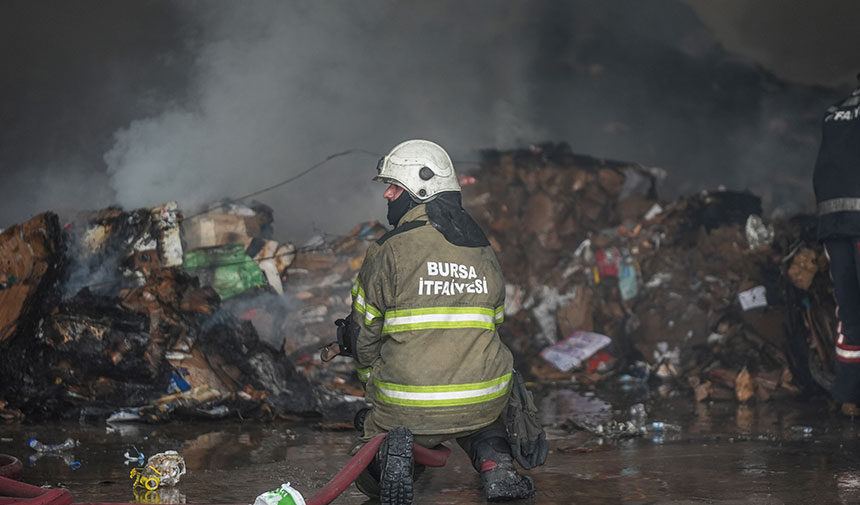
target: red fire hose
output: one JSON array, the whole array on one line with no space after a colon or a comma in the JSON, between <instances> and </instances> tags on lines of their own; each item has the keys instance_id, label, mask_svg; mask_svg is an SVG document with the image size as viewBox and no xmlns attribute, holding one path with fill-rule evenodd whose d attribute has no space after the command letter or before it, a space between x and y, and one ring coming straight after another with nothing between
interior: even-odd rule
<instances>
[{"instance_id":1,"label":"red fire hose","mask_svg":"<svg viewBox=\"0 0 860 505\"><path fill-rule=\"evenodd\" d=\"M12 456L4 454L0 454L0 477L5 477L10 479L17 480L21 478L23 470L23 466L19 459Z\"/></svg>"},{"instance_id":2,"label":"red fire hose","mask_svg":"<svg viewBox=\"0 0 860 505\"><path fill-rule=\"evenodd\" d=\"M48 490L15 481L22 475L22 466L19 459L0 453L0 505L71 505L72 495L66 489L52 489ZM319 491L307 501L307 505L328 505L349 486L372 460L387 434L380 434L364 445L342 469ZM413 453L415 462L432 467L440 467L444 465L452 450L442 445L437 449L427 449L415 443ZM111 504L76 504L80 505L113 505Z\"/></svg>"},{"instance_id":3,"label":"red fire hose","mask_svg":"<svg viewBox=\"0 0 860 505\"><path fill-rule=\"evenodd\" d=\"M59 488L46 490L42 488L18 482L9 478L0 476L0 505L69 505L72 501L72 497L68 490Z\"/></svg>"}]
</instances>

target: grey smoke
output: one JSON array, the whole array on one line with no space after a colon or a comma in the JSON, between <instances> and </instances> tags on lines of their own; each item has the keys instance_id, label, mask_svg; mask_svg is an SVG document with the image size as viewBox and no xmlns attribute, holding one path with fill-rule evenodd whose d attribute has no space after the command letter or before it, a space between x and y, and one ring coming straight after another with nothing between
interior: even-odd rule
<instances>
[{"instance_id":1,"label":"grey smoke","mask_svg":"<svg viewBox=\"0 0 860 505\"><path fill-rule=\"evenodd\" d=\"M9 99L0 104L1 227L43 210L94 209L115 202L129 209L178 199L187 213L211 201L247 194L290 177L331 154L355 147L382 153L405 138L422 137L439 141L461 162L479 159L479 149L524 147L533 142L568 141L577 153L637 162L667 169L667 197L722 185L763 193L767 209L808 210L812 192L807 185L816 150L820 112L835 96L835 90L792 84L756 66L745 54L776 65L777 56L762 57L769 34L785 35L765 22L755 23L763 9L736 4L725 17L711 8L706 26L688 4L702 4L697 0L612 1L552 0L395 2L391 0L345 1L228 1L116 3L84 0L72 3L9 2L0 25L0 53L20 72L0 78ZM301 242L317 231L342 233L364 220L385 218L380 185L370 182L376 157L359 154L336 159L293 183L257 197L274 208L278 238ZM853 45L816 50L812 39L808 52L791 51L792 68L812 68L813 61L852 62ZM718 20L744 19L744 29L730 33L731 49L740 51L755 26L756 47L743 53L728 52L712 33L723 33ZM784 1L779 19L812 6L799 0ZM824 82L845 81L837 75L853 76L854 70L831 71Z\"/></svg>"},{"instance_id":2,"label":"grey smoke","mask_svg":"<svg viewBox=\"0 0 860 505\"><path fill-rule=\"evenodd\" d=\"M491 2L469 2L459 7L456 19L449 3L426 3L407 6L397 2L239 2L194 4L193 10L208 9L204 34L207 41L192 68L191 100L149 118L137 120L115 134L116 142L103 158L118 201L130 208L176 199L187 209L218 199L246 194L296 174L329 154L351 148L364 148L383 152L405 138L424 137L443 143L456 156L474 159L475 149L487 146L512 147L547 135L532 124L526 68L534 48L522 24ZM279 229L295 236L306 236L312 226L335 233L347 230L361 221L385 216L380 184L370 182L377 158L359 155L337 160L286 187L259 198L274 207ZM522 4L511 10L523 13Z\"/></svg>"}]
</instances>

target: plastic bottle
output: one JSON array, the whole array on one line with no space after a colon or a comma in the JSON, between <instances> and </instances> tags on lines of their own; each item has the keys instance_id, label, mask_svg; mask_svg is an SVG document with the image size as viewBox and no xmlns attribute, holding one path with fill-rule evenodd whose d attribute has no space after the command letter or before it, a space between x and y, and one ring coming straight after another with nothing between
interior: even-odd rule
<instances>
[{"instance_id":1,"label":"plastic bottle","mask_svg":"<svg viewBox=\"0 0 860 505\"><path fill-rule=\"evenodd\" d=\"M59 452L75 448L78 444L74 439L70 438L59 444L44 444L34 438L31 438L28 444L31 448L40 453L51 452Z\"/></svg>"},{"instance_id":2,"label":"plastic bottle","mask_svg":"<svg viewBox=\"0 0 860 505\"><path fill-rule=\"evenodd\" d=\"M136 452L136 456L132 456L127 450L124 454L125 459L126 457L126 464L129 464L129 462L137 462L138 466L143 466L145 460L145 456L134 446L133 447L134 451Z\"/></svg>"},{"instance_id":3,"label":"plastic bottle","mask_svg":"<svg viewBox=\"0 0 860 505\"><path fill-rule=\"evenodd\" d=\"M640 403L636 403L630 407L630 417L632 422L638 426L642 426L645 422L647 415L644 404Z\"/></svg>"},{"instance_id":4,"label":"plastic bottle","mask_svg":"<svg viewBox=\"0 0 860 505\"><path fill-rule=\"evenodd\" d=\"M669 431L680 432L681 430L680 426L659 421L651 422L647 427L648 431L657 432L665 432Z\"/></svg>"},{"instance_id":5,"label":"plastic bottle","mask_svg":"<svg viewBox=\"0 0 860 505\"><path fill-rule=\"evenodd\" d=\"M65 452L38 452L29 456L28 461L31 468L35 467L38 460L45 456L50 457L57 457L62 459L66 465L68 465L72 470L76 470L81 467L81 463L74 460L73 456Z\"/></svg>"},{"instance_id":6,"label":"plastic bottle","mask_svg":"<svg viewBox=\"0 0 860 505\"><path fill-rule=\"evenodd\" d=\"M790 428L792 433L799 434L804 436L808 436L812 434L814 430L811 426L801 426L795 425Z\"/></svg>"}]
</instances>

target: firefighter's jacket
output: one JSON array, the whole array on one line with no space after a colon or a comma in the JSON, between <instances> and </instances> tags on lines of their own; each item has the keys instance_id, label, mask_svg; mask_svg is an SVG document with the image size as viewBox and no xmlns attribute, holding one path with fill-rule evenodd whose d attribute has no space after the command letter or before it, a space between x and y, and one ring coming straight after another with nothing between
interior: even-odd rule
<instances>
[{"instance_id":1,"label":"firefighter's jacket","mask_svg":"<svg viewBox=\"0 0 860 505\"><path fill-rule=\"evenodd\" d=\"M817 205L819 241L837 237L860 237L860 117L860 86L847 97L827 109L822 124L822 139L813 175L813 182Z\"/></svg>"},{"instance_id":2,"label":"firefighter's jacket","mask_svg":"<svg viewBox=\"0 0 860 505\"><path fill-rule=\"evenodd\" d=\"M375 423L387 429L404 425L417 434L449 434L482 428L497 419L508 401L513 361L510 350L501 341L495 327L503 321L505 286L498 260L490 247L464 247L451 244L429 223L424 204L406 212L396 228L370 246L353 288L352 324L359 327L354 353L359 378L365 383L367 400L375 406L371 414Z\"/></svg>"}]
</instances>

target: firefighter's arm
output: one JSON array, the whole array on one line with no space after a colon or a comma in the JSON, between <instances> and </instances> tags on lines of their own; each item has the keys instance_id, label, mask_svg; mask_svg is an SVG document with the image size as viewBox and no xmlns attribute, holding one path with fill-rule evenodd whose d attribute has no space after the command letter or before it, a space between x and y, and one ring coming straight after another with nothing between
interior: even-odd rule
<instances>
[{"instance_id":1,"label":"firefighter's arm","mask_svg":"<svg viewBox=\"0 0 860 505\"><path fill-rule=\"evenodd\" d=\"M505 285L504 278L501 273L501 267L493 253L492 262L494 269L498 274L498 283L499 288L494 291L495 294L494 299L494 321L496 328L503 323L504 319L505 300L506 296Z\"/></svg>"},{"instance_id":2,"label":"firefighter's arm","mask_svg":"<svg viewBox=\"0 0 860 505\"><path fill-rule=\"evenodd\" d=\"M384 313L392 302L392 287L389 283L393 276L393 257L389 248L373 245L369 248L364 262L352 289L352 310L349 317L352 353L359 377L363 383L367 381L373 363L380 354Z\"/></svg>"}]
</instances>

